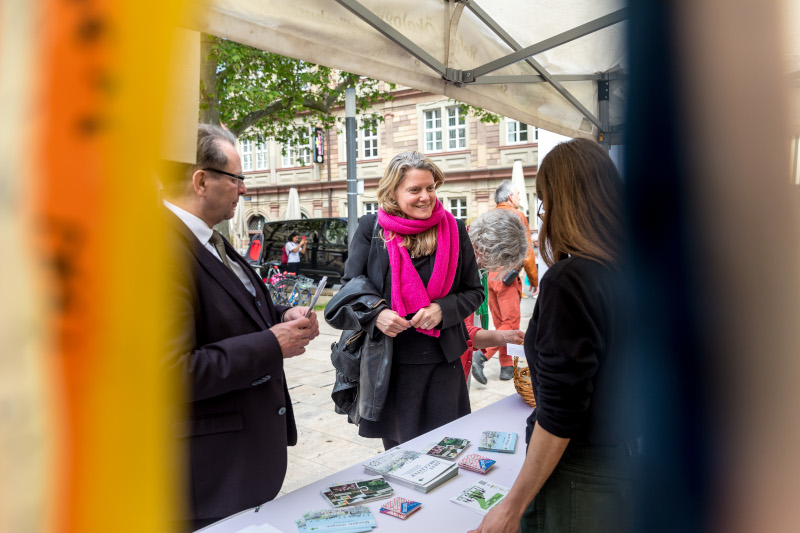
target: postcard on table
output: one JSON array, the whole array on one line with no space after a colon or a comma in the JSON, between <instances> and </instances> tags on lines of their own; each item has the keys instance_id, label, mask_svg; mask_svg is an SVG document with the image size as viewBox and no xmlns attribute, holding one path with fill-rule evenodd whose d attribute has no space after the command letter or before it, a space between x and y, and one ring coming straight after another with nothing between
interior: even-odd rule
<instances>
[{"instance_id":1,"label":"postcard on table","mask_svg":"<svg viewBox=\"0 0 800 533\"><path fill-rule=\"evenodd\" d=\"M488 451L506 453L514 453L518 437L517 433L511 432L483 431L478 448L481 451Z\"/></svg>"},{"instance_id":2,"label":"postcard on table","mask_svg":"<svg viewBox=\"0 0 800 533\"><path fill-rule=\"evenodd\" d=\"M494 484L486 480L479 480L477 483L469 487L456 497L450 500L455 503L468 508L480 514L485 515L494 507L501 502L503 498L507 495L510 489L499 485Z\"/></svg>"},{"instance_id":3,"label":"postcard on table","mask_svg":"<svg viewBox=\"0 0 800 533\"><path fill-rule=\"evenodd\" d=\"M470 444L469 440L461 438L445 437L435 445L425 452L428 455L445 459L454 459Z\"/></svg>"},{"instance_id":4,"label":"postcard on table","mask_svg":"<svg viewBox=\"0 0 800 533\"><path fill-rule=\"evenodd\" d=\"M393 493L392 487L388 484L384 478L378 477L332 486L327 490L322 492L323 497L335 508L361 504L390 497Z\"/></svg>"}]
</instances>

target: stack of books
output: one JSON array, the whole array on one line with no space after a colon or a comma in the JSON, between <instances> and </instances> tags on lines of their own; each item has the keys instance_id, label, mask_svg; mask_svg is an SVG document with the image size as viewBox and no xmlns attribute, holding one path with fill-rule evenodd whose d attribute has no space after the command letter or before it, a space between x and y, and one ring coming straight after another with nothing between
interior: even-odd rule
<instances>
[{"instance_id":1,"label":"stack of books","mask_svg":"<svg viewBox=\"0 0 800 533\"><path fill-rule=\"evenodd\" d=\"M478 449L481 451L486 451L506 453L514 453L518 437L517 433L510 432L484 431L481 437Z\"/></svg>"},{"instance_id":2,"label":"stack of books","mask_svg":"<svg viewBox=\"0 0 800 533\"><path fill-rule=\"evenodd\" d=\"M383 477L376 477L332 486L327 490L322 492L323 497L335 508L366 503L376 500L385 499L389 497L393 494L393 490Z\"/></svg>"},{"instance_id":3,"label":"stack of books","mask_svg":"<svg viewBox=\"0 0 800 533\"><path fill-rule=\"evenodd\" d=\"M476 454L469 454L459 461L457 465L461 468L482 474L485 474L496 462L495 460Z\"/></svg>"},{"instance_id":4,"label":"stack of books","mask_svg":"<svg viewBox=\"0 0 800 533\"><path fill-rule=\"evenodd\" d=\"M494 507L501 502L503 498L507 495L510 489L490 482L485 480L480 480L475 484L470 486L459 495L451 500L455 503L468 508L480 514L485 515Z\"/></svg>"},{"instance_id":5,"label":"stack of books","mask_svg":"<svg viewBox=\"0 0 800 533\"><path fill-rule=\"evenodd\" d=\"M393 516L405 520L412 514L421 508L421 503L403 498L399 497L396 497L383 504L380 510L381 513Z\"/></svg>"},{"instance_id":6,"label":"stack of books","mask_svg":"<svg viewBox=\"0 0 800 533\"><path fill-rule=\"evenodd\" d=\"M470 444L469 440L461 438L444 437L444 438L425 452L428 455L445 459L454 459Z\"/></svg>"},{"instance_id":7,"label":"stack of books","mask_svg":"<svg viewBox=\"0 0 800 533\"><path fill-rule=\"evenodd\" d=\"M336 509L326 509L308 512L296 521L299 533L309 533L317 531L323 531L333 533L339 532L354 533L365 533L370 531L378 525L367 506L355 506Z\"/></svg>"},{"instance_id":8,"label":"stack of books","mask_svg":"<svg viewBox=\"0 0 800 533\"><path fill-rule=\"evenodd\" d=\"M411 488L422 493L426 493L448 480L456 476L459 470L455 463L445 461L414 451L396 447L382 453L371 460L363 464L366 472L375 475L381 475L389 481Z\"/></svg>"}]
</instances>

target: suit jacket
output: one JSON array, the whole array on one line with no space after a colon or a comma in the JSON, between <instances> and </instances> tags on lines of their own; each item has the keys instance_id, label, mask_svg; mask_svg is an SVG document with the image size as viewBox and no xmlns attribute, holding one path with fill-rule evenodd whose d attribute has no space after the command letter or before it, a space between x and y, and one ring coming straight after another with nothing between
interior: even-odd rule
<instances>
[{"instance_id":1,"label":"suit jacket","mask_svg":"<svg viewBox=\"0 0 800 533\"><path fill-rule=\"evenodd\" d=\"M171 240L181 262L171 269L172 310L166 364L184 384L187 403L184 411L185 417L174 424L175 433L188 450L188 473L187 520L220 518L271 500L277 495L284 479L287 462L287 446L296 444L297 433L284 373L282 352L275 336L268 328L280 321L281 314L289 307L274 306L263 282L226 241L228 260L239 262L256 288L256 296L251 295L234 273L205 248L179 218L165 209Z\"/></svg>"},{"instance_id":2,"label":"suit jacket","mask_svg":"<svg viewBox=\"0 0 800 533\"><path fill-rule=\"evenodd\" d=\"M435 300L442 308L442 318L439 341L447 361L452 362L458 359L467 348L468 335L463 321L478 309L484 298L483 287L481 283L473 249L464 225L460 220L456 220L459 233L458 265L450 292L445 297ZM391 302L391 276L389 272L389 255L379 231L373 232L377 215L366 215L361 218L349 249L342 285L358 275L366 275L387 302ZM376 319L365 330L373 338Z\"/></svg>"}]
</instances>

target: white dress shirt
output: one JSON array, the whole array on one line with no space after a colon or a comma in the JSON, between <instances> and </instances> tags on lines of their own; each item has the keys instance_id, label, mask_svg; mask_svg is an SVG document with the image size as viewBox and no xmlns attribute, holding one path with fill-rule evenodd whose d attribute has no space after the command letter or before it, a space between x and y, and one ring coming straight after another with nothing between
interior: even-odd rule
<instances>
[{"instance_id":1,"label":"white dress shirt","mask_svg":"<svg viewBox=\"0 0 800 533\"><path fill-rule=\"evenodd\" d=\"M213 230L200 218L165 200L163 200L164 205L178 217L197 238L204 247L208 250L222 263L222 260L213 244L210 243L210 239L213 234ZM229 262L233 271L240 280L251 295L256 296L255 288L239 262L231 258Z\"/></svg>"}]
</instances>

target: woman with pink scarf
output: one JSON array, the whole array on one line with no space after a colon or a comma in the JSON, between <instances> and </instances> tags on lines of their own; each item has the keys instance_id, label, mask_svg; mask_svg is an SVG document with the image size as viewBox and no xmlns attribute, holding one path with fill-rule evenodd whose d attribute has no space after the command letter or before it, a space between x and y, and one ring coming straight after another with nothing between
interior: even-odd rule
<instances>
[{"instance_id":1,"label":"woman with pink scarf","mask_svg":"<svg viewBox=\"0 0 800 533\"><path fill-rule=\"evenodd\" d=\"M393 347L387 395L379 420L361 419L359 433L362 437L382 438L385 448L390 448L470 413L469 398L460 359L467 346L467 334L463 321L476 310L483 300L483 292L472 246L464 225L443 207L435 192L444 181L443 172L430 160L417 152L405 152L394 157L388 165L378 187L379 213L362 217L351 244L342 284L359 275L366 276L386 301L385 307L364 330L373 338L383 334Z\"/></svg>"}]
</instances>

